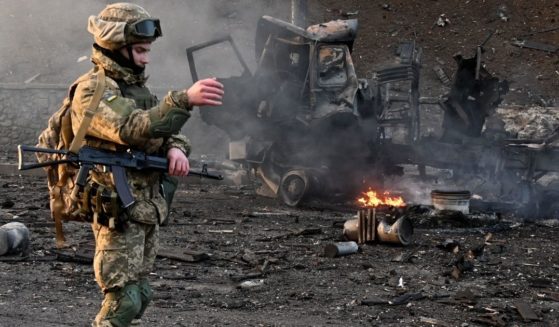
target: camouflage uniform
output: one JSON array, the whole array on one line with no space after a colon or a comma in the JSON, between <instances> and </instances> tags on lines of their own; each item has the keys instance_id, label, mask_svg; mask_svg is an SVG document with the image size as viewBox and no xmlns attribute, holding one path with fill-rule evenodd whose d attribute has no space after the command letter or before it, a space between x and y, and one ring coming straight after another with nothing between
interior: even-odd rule
<instances>
[{"instance_id":1,"label":"camouflage uniform","mask_svg":"<svg viewBox=\"0 0 559 327\"><path fill-rule=\"evenodd\" d=\"M188 118L191 107L184 92L170 91L160 103L145 86L146 76L122 65L106 54L133 43L125 32L126 26L119 25L151 17L144 9L132 4L119 3L107 6L98 16L90 16L88 29L95 37L92 60L96 67L78 79L72 101L72 129L76 134L95 89L100 67L105 71L105 87L102 100L89 126L85 142L89 146L119 151L131 148L163 156L172 147L181 149L185 154L189 155L189 144L185 137L176 133L182 125L174 127L175 133L165 132L154 132L154 126L174 110L180 113L182 124ZM97 209L92 227L95 236L96 246L94 262L95 279L105 295L102 307L94 322L93 326L128 326L133 318L140 318L153 295L146 278L153 266L158 246L159 223L167 214L167 203L158 191L162 173L128 170L127 177L135 202L131 207L118 210L116 228L98 222L97 215L109 215L115 212L110 204L103 204L102 210ZM95 167L90 174L88 185L115 192L112 174L101 167Z\"/></svg>"}]
</instances>

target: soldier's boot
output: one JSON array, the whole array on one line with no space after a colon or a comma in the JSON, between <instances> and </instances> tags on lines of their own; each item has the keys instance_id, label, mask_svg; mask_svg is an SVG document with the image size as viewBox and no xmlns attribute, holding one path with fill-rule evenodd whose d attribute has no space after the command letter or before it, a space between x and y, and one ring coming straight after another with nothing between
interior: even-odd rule
<instances>
[{"instance_id":1,"label":"soldier's boot","mask_svg":"<svg viewBox=\"0 0 559 327\"><path fill-rule=\"evenodd\" d=\"M152 299L153 297L153 291L150 286L148 281L144 279L142 279L138 284L141 296L141 308L137 315L133 318L140 320L141 318Z\"/></svg>"},{"instance_id":2,"label":"soldier's boot","mask_svg":"<svg viewBox=\"0 0 559 327\"><path fill-rule=\"evenodd\" d=\"M142 307L142 302L140 288L135 284L128 284L120 290L106 293L100 310L95 319L93 326L129 327L132 321L138 314Z\"/></svg>"}]
</instances>

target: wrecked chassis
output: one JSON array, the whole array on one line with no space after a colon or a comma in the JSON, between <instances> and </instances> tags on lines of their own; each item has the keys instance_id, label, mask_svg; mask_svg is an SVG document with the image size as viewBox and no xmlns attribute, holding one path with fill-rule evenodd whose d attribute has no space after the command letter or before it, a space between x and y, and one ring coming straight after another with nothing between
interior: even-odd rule
<instances>
[{"instance_id":1,"label":"wrecked chassis","mask_svg":"<svg viewBox=\"0 0 559 327\"><path fill-rule=\"evenodd\" d=\"M536 181L548 173L559 171L559 151L551 145L553 140L507 140L504 133L486 127L486 118L493 114L509 86L487 72L482 65L483 45L478 46L472 58L455 57L458 67L451 90L437 103L444 112L443 135L438 138L422 136L420 123L421 109L419 89L421 50L412 42L401 43L397 49L395 63L378 70L368 79L357 77L351 56L357 30L357 20L340 20L312 26L306 29L265 15L259 20L255 41L256 69L252 72L230 35L187 48L188 62L193 81L199 80L200 65L194 56L200 51L224 52L226 48L231 49L240 69L238 73L219 78L227 90L223 102L224 110L206 110L200 113L203 120L224 130L230 138L229 159L239 161L262 182L259 194L278 198L287 205L296 206L309 199L336 201L354 200L366 187L383 188L383 179L390 174L402 174L401 165L415 165L423 178L427 179L426 167L452 170L455 177L468 179L472 174L484 179L483 188L472 190L485 198L479 204L498 203L503 207L536 216L556 209L548 205L557 192L540 187Z\"/></svg>"}]
</instances>

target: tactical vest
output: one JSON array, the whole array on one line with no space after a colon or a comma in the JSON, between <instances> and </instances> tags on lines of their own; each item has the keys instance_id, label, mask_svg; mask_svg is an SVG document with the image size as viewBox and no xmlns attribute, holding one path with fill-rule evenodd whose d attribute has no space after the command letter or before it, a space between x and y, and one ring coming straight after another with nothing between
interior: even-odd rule
<instances>
[{"instance_id":1,"label":"tactical vest","mask_svg":"<svg viewBox=\"0 0 559 327\"><path fill-rule=\"evenodd\" d=\"M148 110L157 105L159 101L156 96L151 93L147 87L136 84L128 84L121 80L116 81L123 96L134 100L137 107L146 110ZM177 178L170 176L166 173L162 173L159 183L159 192L163 197L167 203L168 209L168 213L170 212L170 208L179 182ZM160 224L166 225L168 222L168 214L167 217L162 217L162 221L159 221Z\"/></svg>"},{"instance_id":2,"label":"tactical vest","mask_svg":"<svg viewBox=\"0 0 559 327\"><path fill-rule=\"evenodd\" d=\"M136 102L136 106L145 110L147 110L157 105L159 101L156 96L152 94L147 87L134 84L131 85L126 83L122 80L116 80L117 83L121 92L124 97L132 99Z\"/></svg>"}]
</instances>

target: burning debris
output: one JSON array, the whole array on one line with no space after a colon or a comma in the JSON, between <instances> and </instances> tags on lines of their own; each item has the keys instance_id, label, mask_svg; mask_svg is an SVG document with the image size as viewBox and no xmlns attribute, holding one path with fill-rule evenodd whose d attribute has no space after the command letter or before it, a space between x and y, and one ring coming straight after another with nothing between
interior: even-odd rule
<instances>
[{"instance_id":1,"label":"burning debris","mask_svg":"<svg viewBox=\"0 0 559 327\"><path fill-rule=\"evenodd\" d=\"M413 227L410 220L405 216L398 217L389 215L394 209L406 207L404 199L400 196L392 195L388 192L385 192L379 197L375 191L369 189L367 192L363 193L364 197L359 198L357 201L363 208L358 211L356 219L345 221L343 233L346 238L361 244L372 242L377 242L394 243L404 245L408 245L412 242Z\"/></svg>"},{"instance_id":2,"label":"burning debris","mask_svg":"<svg viewBox=\"0 0 559 327\"><path fill-rule=\"evenodd\" d=\"M364 194L365 196L358 199L358 203L365 207L371 207L375 208L382 205L394 207L404 207L406 204L401 196L392 195L387 191L381 195L377 195L377 192L374 191L370 189Z\"/></svg>"}]
</instances>

